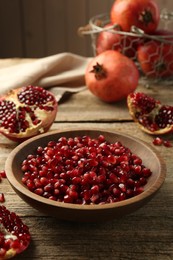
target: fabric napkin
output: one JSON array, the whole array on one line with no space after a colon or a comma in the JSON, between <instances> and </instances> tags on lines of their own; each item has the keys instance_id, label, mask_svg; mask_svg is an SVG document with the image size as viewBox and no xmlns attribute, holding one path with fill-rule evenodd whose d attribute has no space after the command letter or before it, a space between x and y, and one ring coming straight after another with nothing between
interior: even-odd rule
<instances>
[{"instance_id":1,"label":"fabric napkin","mask_svg":"<svg viewBox=\"0 0 173 260\"><path fill-rule=\"evenodd\" d=\"M36 85L41 86L46 88L50 88L55 94L58 93L58 87L62 88L65 86L69 88L75 88L76 93L76 87L82 90L85 85L84 75L86 67L91 58L81 56L71 53L66 52L64 53L57 54L50 56L34 60L30 62L22 63L8 67L2 68L0 70L0 95L5 94L8 90L28 85L33 84L31 85Z\"/></svg>"}]
</instances>

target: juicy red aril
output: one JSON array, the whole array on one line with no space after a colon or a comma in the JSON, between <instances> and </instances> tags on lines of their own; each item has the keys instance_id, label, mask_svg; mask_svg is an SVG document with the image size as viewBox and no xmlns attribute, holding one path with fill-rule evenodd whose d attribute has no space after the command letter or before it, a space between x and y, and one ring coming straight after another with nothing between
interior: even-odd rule
<instances>
[{"instance_id":1,"label":"juicy red aril","mask_svg":"<svg viewBox=\"0 0 173 260\"><path fill-rule=\"evenodd\" d=\"M164 146L167 147L172 147L173 146L170 141L166 140L164 140L163 143Z\"/></svg>"},{"instance_id":2,"label":"juicy red aril","mask_svg":"<svg viewBox=\"0 0 173 260\"><path fill-rule=\"evenodd\" d=\"M143 93L134 93L133 95L132 93L132 98L134 98L133 101L133 105L139 108L140 109L142 114L146 114L151 112L156 106L156 102L154 98L147 96Z\"/></svg>"},{"instance_id":3,"label":"juicy red aril","mask_svg":"<svg viewBox=\"0 0 173 260\"><path fill-rule=\"evenodd\" d=\"M4 193L0 193L0 201L1 203L5 202L5 200Z\"/></svg>"},{"instance_id":4,"label":"juicy red aril","mask_svg":"<svg viewBox=\"0 0 173 260\"><path fill-rule=\"evenodd\" d=\"M102 134L97 138L92 138L88 136L84 136L71 138L61 137L57 142L51 141L44 147L39 146L36 150L35 154L30 154L22 163L21 168L23 172L22 182L26 185L29 190L41 196L60 202L80 204L101 204L119 201L130 198L140 193L144 190L144 186L152 173L148 168L143 165L142 160L140 157L132 153L130 149L122 145L120 142L110 143L106 141L104 136Z\"/></svg>"},{"instance_id":5,"label":"juicy red aril","mask_svg":"<svg viewBox=\"0 0 173 260\"><path fill-rule=\"evenodd\" d=\"M0 259L7 259L12 257L15 255L20 253L25 250L28 246L30 242L30 236L29 229L22 221L19 216L17 216L14 212L10 212L5 206L0 206Z\"/></svg>"},{"instance_id":6,"label":"juicy red aril","mask_svg":"<svg viewBox=\"0 0 173 260\"><path fill-rule=\"evenodd\" d=\"M41 104L41 108L44 108L44 106L42 106L48 102L53 101L53 97L49 95L47 91L46 90L41 88L42 87L37 86L33 88L32 86L27 86L19 93L18 94L18 98L20 102L25 104L26 105L35 105L40 106ZM46 109L48 109L47 107Z\"/></svg>"},{"instance_id":7,"label":"juicy red aril","mask_svg":"<svg viewBox=\"0 0 173 260\"><path fill-rule=\"evenodd\" d=\"M163 144L163 139L159 137L155 137L157 138L154 138L153 143L154 145L159 146Z\"/></svg>"},{"instance_id":8,"label":"juicy red aril","mask_svg":"<svg viewBox=\"0 0 173 260\"><path fill-rule=\"evenodd\" d=\"M159 128L164 128L168 126L166 125L173 125L173 107L169 106L162 106L159 111L155 118L155 121Z\"/></svg>"},{"instance_id":9,"label":"juicy red aril","mask_svg":"<svg viewBox=\"0 0 173 260\"><path fill-rule=\"evenodd\" d=\"M6 173L3 169L1 172L0 170L0 177L2 178L6 178Z\"/></svg>"},{"instance_id":10,"label":"juicy red aril","mask_svg":"<svg viewBox=\"0 0 173 260\"><path fill-rule=\"evenodd\" d=\"M9 128L9 131L18 132L18 127L16 123L16 117L17 117L15 104L11 101L2 100L4 101L0 101L0 126L5 128L5 129Z\"/></svg>"}]
</instances>

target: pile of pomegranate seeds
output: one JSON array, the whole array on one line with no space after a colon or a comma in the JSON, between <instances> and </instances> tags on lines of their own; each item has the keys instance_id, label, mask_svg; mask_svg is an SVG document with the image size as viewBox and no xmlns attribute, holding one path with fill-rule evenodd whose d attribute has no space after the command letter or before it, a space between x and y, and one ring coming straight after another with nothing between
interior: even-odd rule
<instances>
[{"instance_id":1,"label":"pile of pomegranate seeds","mask_svg":"<svg viewBox=\"0 0 173 260\"><path fill-rule=\"evenodd\" d=\"M70 138L62 137L56 142L51 140L46 147L38 147L35 154L30 154L22 163L21 168L23 172L22 182L27 186L29 190L41 196L60 202L80 204L102 204L120 201L130 198L139 194L144 191L143 187L147 182L148 177L152 174L150 169L146 168L143 164L141 158L132 153L130 149L122 145L120 142L110 143L106 141L104 136L100 135L97 139L86 136Z\"/></svg>"},{"instance_id":2,"label":"pile of pomegranate seeds","mask_svg":"<svg viewBox=\"0 0 173 260\"><path fill-rule=\"evenodd\" d=\"M11 258L15 255L20 253L25 250L28 246L30 242L30 235L28 227L23 223L19 216L17 216L14 212L10 212L5 206L0 206L0 259L7 259Z\"/></svg>"}]
</instances>

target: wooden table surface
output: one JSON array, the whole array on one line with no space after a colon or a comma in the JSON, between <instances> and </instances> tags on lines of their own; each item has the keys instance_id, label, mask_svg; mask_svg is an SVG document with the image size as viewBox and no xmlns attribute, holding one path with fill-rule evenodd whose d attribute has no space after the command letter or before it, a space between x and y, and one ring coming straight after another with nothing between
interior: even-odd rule
<instances>
[{"instance_id":1,"label":"wooden table surface","mask_svg":"<svg viewBox=\"0 0 173 260\"><path fill-rule=\"evenodd\" d=\"M173 148L155 147L160 153L166 163L167 169L167 174L165 182L154 198L146 205L134 213L126 216L120 219L116 219L103 223L74 223L63 221L47 215L45 215L32 208L19 198L12 189L7 179L3 179L0 185L0 192L5 193L5 200L4 205L8 207L11 211L15 211L30 228L32 239L31 243L27 250L15 258L17 260L31 260L47 260L104 260L108 259L123 260L173 260ZM108 104L99 100L91 94L87 89L79 93L71 95L67 97L59 103L59 110L55 121L51 129L76 128L74 127L101 128L107 130L118 131L138 137L152 145L153 137L142 132L132 120L129 115L125 101L112 104ZM150 94L168 104L173 105L173 86L166 86L162 84L148 87L139 85L137 90ZM4 169L5 162L8 155L17 144L0 135L0 170ZM0 60L0 67L6 66L24 61L7 59L5 60ZM173 136L170 135L166 137L173 142Z\"/></svg>"}]
</instances>

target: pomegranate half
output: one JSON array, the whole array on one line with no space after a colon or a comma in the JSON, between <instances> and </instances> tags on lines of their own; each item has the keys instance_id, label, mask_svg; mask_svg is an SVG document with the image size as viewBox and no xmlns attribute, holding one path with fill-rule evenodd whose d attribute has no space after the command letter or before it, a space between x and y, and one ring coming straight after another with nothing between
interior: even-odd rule
<instances>
[{"instance_id":1,"label":"pomegranate half","mask_svg":"<svg viewBox=\"0 0 173 260\"><path fill-rule=\"evenodd\" d=\"M127 99L127 103L129 110L129 112L135 122L137 122L140 128L145 132L149 134L156 135L165 134L173 131L173 107L168 105L163 105L160 101L156 100L152 97L144 93L136 92L138 93L132 93L128 95Z\"/></svg>"},{"instance_id":2,"label":"pomegranate half","mask_svg":"<svg viewBox=\"0 0 173 260\"><path fill-rule=\"evenodd\" d=\"M48 131L48 130L54 121L57 111L57 102L53 94L39 86L30 86L32 85L12 90L3 96L0 97L0 132L8 138L12 140L17 142L21 142L29 138L41 133Z\"/></svg>"},{"instance_id":3,"label":"pomegranate half","mask_svg":"<svg viewBox=\"0 0 173 260\"><path fill-rule=\"evenodd\" d=\"M11 212L4 206L0 206L0 259L2 260L11 258L20 253L24 251L28 246L31 238L28 226L23 223L19 216L14 213L15 212Z\"/></svg>"}]
</instances>

